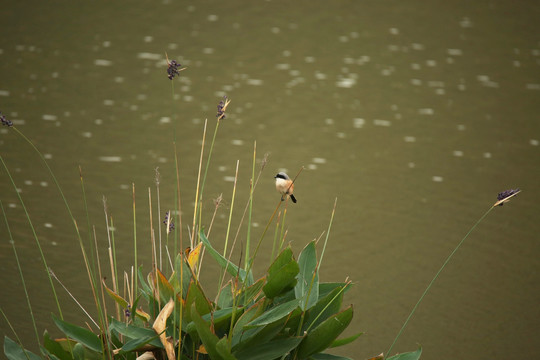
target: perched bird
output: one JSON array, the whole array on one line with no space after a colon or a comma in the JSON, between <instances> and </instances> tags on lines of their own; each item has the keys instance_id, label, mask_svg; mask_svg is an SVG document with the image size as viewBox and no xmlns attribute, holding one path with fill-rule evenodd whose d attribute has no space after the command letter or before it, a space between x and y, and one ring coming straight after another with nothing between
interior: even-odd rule
<instances>
[{"instance_id":1,"label":"perched bird","mask_svg":"<svg viewBox=\"0 0 540 360\"><path fill-rule=\"evenodd\" d=\"M274 177L276 181L276 190L282 195L280 200L285 201L287 194L291 199L295 204L297 201L293 194L294 186L293 182L292 181L287 174L283 172L280 172Z\"/></svg>"}]
</instances>

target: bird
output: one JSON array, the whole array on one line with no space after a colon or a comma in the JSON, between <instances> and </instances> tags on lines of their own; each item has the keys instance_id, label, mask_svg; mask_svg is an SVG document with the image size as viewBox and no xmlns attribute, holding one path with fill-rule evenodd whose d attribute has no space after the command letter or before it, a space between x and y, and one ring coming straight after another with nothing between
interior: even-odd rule
<instances>
[{"instance_id":1,"label":"bird","mask_svg":"<svg viewBox=\"0 0 540 360\"><path fill-rule=\"evenodd\" d=\"M295 204L297 201L293 194L294 186L293 182L285 172L280 172L274 176L276 183L276 189L281 195L281 201L284 201L287 195L290 196L291 199Z\"/></svg>"}]
</instances>

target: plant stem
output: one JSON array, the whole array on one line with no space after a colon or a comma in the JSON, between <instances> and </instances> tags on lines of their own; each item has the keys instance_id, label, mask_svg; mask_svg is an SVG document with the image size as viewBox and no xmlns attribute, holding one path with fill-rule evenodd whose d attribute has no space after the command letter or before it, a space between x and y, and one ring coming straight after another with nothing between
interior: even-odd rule
<instances>
[{"instance_id":1,"label":"plant stem","mask_svg":"<svg viewBox=\"0 0 540 360\"><path fill-rule=\"evenodd\" d=\"M245 252L245 265L249 261L250 247L250 240L252 221L253 198L254 187L255 175L256 151L256 142L254 142L253 159L252 171L252 175L250 183L250 191L249 204L248 221L247 234Z\"/></svg>"},{"instance_id":2,"label":"plant stem","mask_svg":"<svg viewBox=\"0 0 540 360\"><path fill-rule=\"evenodd\" d=\"M21 281L27 302L27 303L32 321L33 326L38 344L41 345L36 323L31 304L30 299L25 281L19 259L16 249L14 239L13 239L7 216L4 209L2 201L0 199L0 208L4 217L9 237L9 240L12 246L20 276L21 277Z\"/></svg>"},{"instance_id":3,"label":"plant stem","mask_svg":"<svg viewBox=\"0 0 540 360\"><path fill-rule=\"evenodd\" d=\"M56 303L60 318L63 319L61 308L55 288L53 283L52 278L48 270L49 269L38 237L26 207L14 181L14 180L4 161L2 156L0 156L0 160L10 180L12 185L24 211L31 230L40 254L41 259L48 277L52 292Z\"/></svg>"},{"instance_id":4,"label":"plant stem","mask_svg":"<svg viewBox=\"0 0 540 360\"><path fill-rule=\"evenodd\" d=\"M390 356L392 350L395 344L415 312L421 302L429 291L431 287L440 274L449 262L453 256L461 246L465 240L481 221L490 213L494 206L491 206L485 213L472 227L462 239L451 253L437 272L422 294L410 313L397 335L387 352L387 355Z\"/></svg>"},{"instance_id":5,"label":"plant stem","mask_svg":"<svg viewBox=\"0 0 540 360\"><path fill-rule=\"evenodd\" d=\"M134 261L135 269L138 270L137 253L137 240L136 219L136 211L135 190L135 185L136 184L132 183L132 193L133 215L133 239L134 245L133 243L134 251ZM133 293L136 298L138 291L138 278L139 277L135 276L135 285L133 289Z\"/></svg>"},{"instance_id":6,"label":"plant stem","mask_svg":"<svg viewBox=\"0 0 540 360\"><path fill-rule=\"evenodd\" d=\"M239 161L237 161L236 167L235 178L233 188L230 210L227 228L225 242L223 253L223 257L225 258L226 257L227 249L228 242L231 224L232 217L234 206L235 197L237 184L238 174L239 165Z\"/></svg>"}]
</instances>

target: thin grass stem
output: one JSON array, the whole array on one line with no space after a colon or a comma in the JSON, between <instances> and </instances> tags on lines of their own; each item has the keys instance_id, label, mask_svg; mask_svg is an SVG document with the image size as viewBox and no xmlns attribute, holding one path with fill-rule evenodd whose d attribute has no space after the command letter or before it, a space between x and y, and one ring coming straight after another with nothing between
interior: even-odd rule
<instances>
[{"instance_id":1,"label":"thin grass stem","mask_svg":"<svg viewBox=\"0 0 540 360\"><path fill-rule=\"evenodd\" d=\"M226 257L228 243L229 237L232 218L234 207L235 197L237 184L239 165L239 160L237 160L236 167L233 189L230 208L228 222L226 233L224 248L223 253L223 257Z\"/></svg>"},{"instance_id":2,"label":"thin grass stem","mask_svg":"<svg viewBox=\"0 0 540 360\"><path fill-rule=\"evenodd\" d=\"M450 261L453 256L458 250L471 233L484 218L490 213L494 206L491 206L484 214L472 227L462 239L450 254L445 261L441 267L437 272L424 291L417 302L414 306L398 333L387 352L387 355L390 356L392 350L395 344L408 324L413 315L420 304L424 298L431 288L433 284L439 276L443 270Z\"/></svg>"},{"instance_id":3,"label":"thin grass stem","mask_svg":"<svg viewBox=\"0 0 540 360\"><path fill-rule=\"evenodd\" d=\"M177 209L178 223L178 235L180 244L180 248L183 249L183 237L182 232L183 234L182 221L181 200L180 183L179 168L177 152L176 141L175 139L174 144L175 170L176 170L176 195L178 207ZM175 231L174 254L177 254L178 252L176 237L176 233ZM168 245L168 241L169 227L167 230L167 247ZM171 215L169 212L169 218ZM171 268L174 269L174 267Z\"/></svg>"},{"instance_id":4,"label":"thin grass stem","mask_svg":"<svg viewBox=\"0 0 540 360\"><path fill-rule=\"evenodd\" d=\"M60 280L56 275L50 267L49 271L51 275L62 287L66 292L79 307L95 326L99 329L100 327L97 323L75 297Z\"/></svg>"},{"instance_id":5,"label":"thin grass stem","mask_svg":"<svg viewBox=\"0 0 540 360\"><path fill-rule=\"evenodd\" d=\"M111 275L116 282L118 288L118 277L117 262L115 241L114 230L114 223L113 218L111 215L110 220L110 228L108 227L108 232L112 233L111 234L112 256L112 265L111 263L113 273ZM106 225L109 226L108 223ZM118 289L114 291L118 291Z\"/></svg>"},{"instance_id":6,"label":"thin grass stem","mask_svg":"<svg viewBox=\"0 0 540 360\"><path fill-rule=\"evenodd\" d=\"M329 225L327 230L325 239L319 262L317 267L317 271L318 271L322 263L324 257L325 251L328 241L334 217L337 204L337 199L336 197L334 204L330 220Z\"/></svg>"},{"instance_id":7,"label":"thin grass stem","mask_svg":"<svg viewBox=\"0 0 540 360\"><path fill-rule=\"evenodd\" d=\"M30 358L27 350L25 350L21 340L11 323L8 318L4 312L2 308L0 308L0 312L4 318L6 322L15 336L16 340L19 345L23 350L24 356L25 356L27 360L30 360Z\"/></svg>"},{"instance_id":8,"label":"thin grass stem","mask_svg":"<svg viewBox=\"0 0 540 360\"><path fill-rule=\"evenodd\" d=\"M138 269L138 265L137 244L137 234L136 223L137 225L136 218L136 208L135 189L135 185L136 184L132 183L132 195L133 217L133 238L134 260L134 265L136 270ZM133 290L135 295L138 293L138 278L139 277L135 276L135 284Z\"/></svg>"},{"instance_id":9,"label":"thin grass stem","mask_svg":"<svg viewBox=\"0 0 540 360\"><path fill-rule=\"evenodd\" d=\"M161 215L160 194L160 175L158 171L158 168L156 166L155 173L156 173L155 178L156 189L157 203L157 210L158 218L159 220ZM161 227L158 220L158 230L159 262L159 268L163 270L162 255L162 234Z\"/></svg>"},{"instance_id":10,"label":"thin grass stem","mask_svg":"<svg viewBox=\"0 0 540 360\"><path fill-rule=\"evenodd\" d=\"M7 167L2 156L0 156L0 160L8 176L18 198L26 217L28 222L37 246L40 254L41 259L48 277L51 288L59 313L60 318L63 319L61 308L55 288L53 283L52 278L48 271L48 266L38 237L27 209L15 183L10 171Z\"/></svg>"},{"instance_id":11,"label":"thin grass stem","mask_svg":"<svg viewBox=\"0 0 540 360\"><path fill-rule=\"evenodd\" d=\"M116 266L115 267L116 262L113 245L111 238L111 229L109 225L108 215L107 210L107 204L106 199L104 196L103 199L104 213L105 217L107 234L108 244L109 261L111 273L112 282L113 286L113 292L118 293L117 279ZM118 319L120 316L120 311L118 303L115 302L115 308ZM90 247L91 250L94 247ZM92 259L92 265L94 260ZM93 254L93 249L92 253Z\"/></svg>"},{"instance_id":12,"label":"thin grass stem","mask_svg":"<svg viewBox=\"0 0 540 360\"><path fill-rule=\"evenodd\" d=\"M252 170L252 174L250 182L250 188L249 205L248 222L247 233L245 251L245 263L249 262L250 248L251 231L252 221L253 199L255 174L256 154L256 141L254 142L253 157Z\"/></svg>"},{"instance_id":13,"label":"thin grass stem","mask_svg":"<svg viewBox=\"0 0 540 360\"><path fill-rule=\"evenodd\" d=\"M21 280L21 282L25 295L32 322L33 327L36 337L38 345L41 345L36 323L28 292L18 255L15 245L15 241L14 241L6 214L3 205L2 201L0 199L0 206L6 224L6 228L8 232L9 240L13 250Z\"/></svg>"},{"instance_id":14,"label":"thin grass stem","mask_svg":"<svg viewBox=\"0 0 540 360\"><path fill-rule=\"evenodd\" d=\"M271 255L270 262L273 262L275 254L277 241L278 240L278 236L280 224L281 212L280 213L279 211L278 216L276 223L276 227L274 233L274 237L273 242Z\"/></svg>"},{"instance_id":15,"label":"thin grass stem","mask_svg":"<svg viewBox=\"0 0 540 360\"><path fill-rule=\"evenodd\" d=\"M192 236L190 239L190 247L194 249L195 243L195 239L194 239L196 231L196 221L198 213L199 202L203 195L199 196L200 191L202 190L200 181L202 168L202 164L204 151L204 147L206 135L207 125L207 119L205 122L203 133L203 137L201 147L199 166L197 181L195 201L194 211L193 218L193 228L192 226L193 231ZM203 183L204 185L204 180Z\"/></svg>"},{"instance_id":16,"label":"thin grass stem","mask_svg":"<svg viewBox=\"0 0 540 360\"><path fill-rule=\"evenodd\" d=\"M111 342L109 336L109 332L106 330L109 328L108 323L107 309L105 300L104 279L102 275L100 263L99 252L97 237L95 227L93 227L93 231L94 241L96 252L96 259L98 267L98 272L99 278L104 280L99 282L100 287L101 303L103 306L102 308L96 295L94 294L96 304L98 305L98 313L100 317L101 328L101 332L105 337L105 341L101 342L104 350L104 354L108 354L107 355L110 360L112 356L108 350L107 352L108 346ZM84 250L83 253L86 267L88 272L88 263ZM103 356L105 359L105 355Z\"/></svg>"}]
</instances>

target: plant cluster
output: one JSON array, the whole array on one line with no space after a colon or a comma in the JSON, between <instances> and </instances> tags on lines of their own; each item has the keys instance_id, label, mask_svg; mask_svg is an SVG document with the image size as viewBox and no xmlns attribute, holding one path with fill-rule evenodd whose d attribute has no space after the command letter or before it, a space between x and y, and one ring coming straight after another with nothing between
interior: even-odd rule
<instances>
[{"instance_id":1,"label":"plant cluster","mask_svg":"<svg viewBox=\"0 0 540 360\"><path fill-rule=\"evenodd\" d=\"M319 258L315 249L322 237L307 244L296 259L290 246L286 245L287 231L285 227L288 198L279 201L252 253L250 249L254 191L267 161L267 154L262 160L259 174L255 177L256 143L253 152L253 163L248 200L230 249L229 242L238 173L238 161L231 199L224 250L220 253L211 242L210 232L222 195L216 200L214 213L207 229L202 223L202 203L206 178L219 125L225 118L230 99L225 96L217 106L217 121L203 171L207 122L204 127L189 246L183 252L182 227L179 169L175 145L176 181L176 210L165 212L165 244L162 244L161 226L156 240L154 236L151 189L149 193L152 257L152 267L146 274L138 262L137 248L135 190L133 184L133 234L134 264L130 274L124 273L124 290L120 290L112 219L105 208L111 285L106 283L99 256L97 236L93 234L85 244L60 185L41 152L0 112L0 120L29 143L44 163L60 193L74 225L94 298L98 320L94 320L87 310L81 307L92 323L82 326L69 323L64 319L53 281L61 282L49 267L21 195L2 156L0 160L24 210L42 259L58 309L58 315L52 315L53 321L65 337L53 339L46 330L40 341L12 233L1 200L0 204L18 266L41 356L56 360L102 359L149 360L153 359L182 360L344 360L348 358L326 353L329 348L346 345L358 338L362 333L338 339L353 319L353 305L343 305L343 298L352 282L324 283L319 281L319 271L329 237L337 200L334 206ZM501 192L495 204L480 218L445 261L410 313L387 353L391 355L391 350L425 295L446 265L470 233L493 208L502 205L519 193L519 189ZM212 300L205 292L199 278L205 251L221 267L217 296ZM252 269L261 244L276 216L271 266L257 280ZM32 360L42 358L24 347L4 312L0 310L16 337L17 342L6 336L4 342L4 354L11 360ZM247 214L247 229L244 247L240 250L245 256L244 265L232 263L231 256ZM369 360L418 360L423 351L419 350L387 357L382 354ZM172 81L183 69L177 61L167 59L167 77ZM159 175L156 168L156 188L158 207L160 214ZM106 297L113 299L114 310L107 309ZM86 197L81 169L81 180L83 199L86 208ZM169 247L170 236L175 246Z\"/></svg>"}]
</instances>

